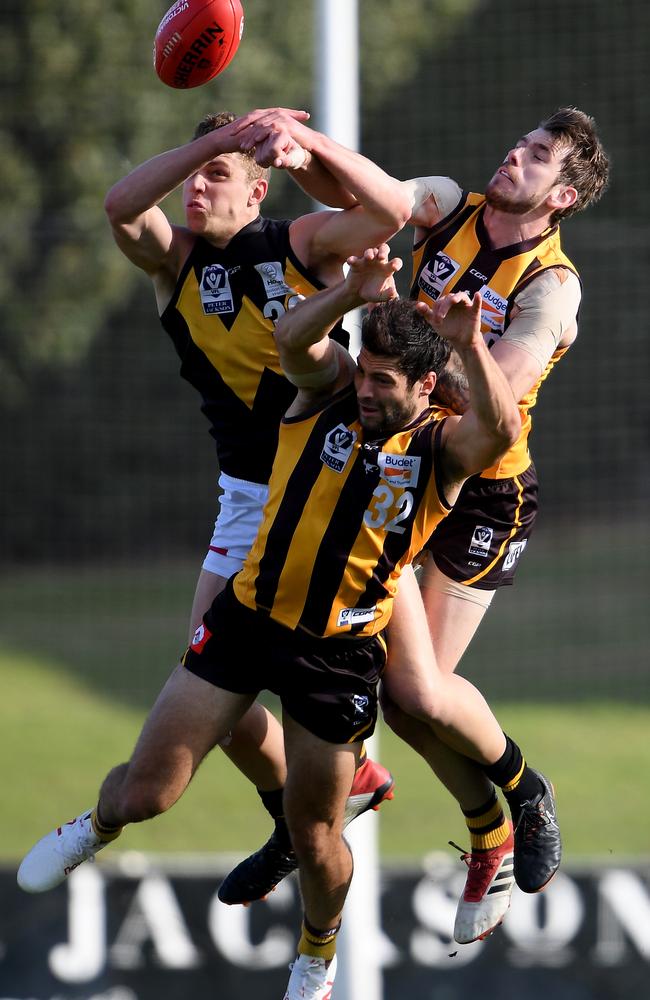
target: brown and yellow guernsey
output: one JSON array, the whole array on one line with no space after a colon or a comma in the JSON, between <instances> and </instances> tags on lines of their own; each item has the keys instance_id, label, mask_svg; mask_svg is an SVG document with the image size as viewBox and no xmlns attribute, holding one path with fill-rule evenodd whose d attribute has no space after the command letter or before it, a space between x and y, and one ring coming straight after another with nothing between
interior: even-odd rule
<instances>
[{"instance_id":1,"label":"brown and yellow guernsey","mask_svg":"<svg viewBox=\"0 0 650 1000\"><path fill-rule=\"evenodd\" d=\"M351 385L315 411L283 420L263 523L243 568L234 579L234 594L244 606L261 611L283 625L319 637L375 634L387 626L399 576L450 509L439 483L439 455L443 421L436 421L430 408L408 426L386 439L368 440L360 424L355 391Z\"/></svg>"},{"instance_id":2,"label":"brown and yellow guernsey","mask_svg":"<svg viewBox=\"0 0 650 1000\"><path fill-rule=\"evenodd\" d=\"M465 192L456 209L428 232L426 237L414 247L411 297L430 303L444 293L464 291L473 296L478 290L482 297L482 327L487 346L491 347L502 336L510 321L510 315L515 297L533 277L550 268L565 267L577 275L574 265L562 251L558 226L551 227L537 237L497 249L492 249L483 218L486 201L483 195ZM483 477L497 479L516 477L527 469L531 461L528 449L528 438L531 427L530 411L535 404L540 386L568 348L560 348L554 352L543 373L519 404L522 428L518 441L496 464L481 473Z\"/></svg>"},{"instance_id":3,"label":"brown and yellow guernsey","mask_svg":"<svg viewBox=\"0 0 650 1000\"><path fill-rule=\"evenodd\" d=\"M296 258L289 243L289 222L259 218L242 229L223 250L198 237L179 277L172 297L160 320L171 337L181 361L181 373L202 395L202 410L210 422L210 431L216 442L220 470L234 478L267 484L276 450L279 422L295 397L296 390L282 374L273 335L275 322L300 297L307 296L324 287ZM334 337L347 346L346 334L339 326Z\"/></svg>"}]
</instances>

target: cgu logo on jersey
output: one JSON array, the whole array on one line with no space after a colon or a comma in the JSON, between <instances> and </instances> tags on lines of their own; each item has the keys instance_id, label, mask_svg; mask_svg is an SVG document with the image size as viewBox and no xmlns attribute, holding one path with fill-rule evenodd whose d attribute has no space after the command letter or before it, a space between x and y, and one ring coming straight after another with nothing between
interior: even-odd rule
<instances>
[{"instance_id":1,"label":"cgu logo on jersey","mask_svg":"<svg viewBox=\"0 0 650 1000\"><path fill-rule=\"evenodd\" d=\"M418 482L421 458L416 456L402 455L380 452L378 456L378 462L381 478L386 482L399 487L416 487Z\"/></svg>"},{"instance_id":2,"label":"cgu logo on jersey","mask_svg":"<svg viewBox=\"0 0 650 1000\"><path fill-rule=\"evenodd\" d=\"M262 279L268 299L275 298L280 298L293 290L286 284L281 263L277 261L274 262L266 262L255 265L255 269Z\"/></svg>"},{"instance_id":3,"label":"cgu logo on jersey","mask_svg":"<svg viewBox=\"0 0 650 1000\"><path fill-rule=\"evenodd\" d=\"M491 335L492 337L496 334L500 335L503 333L508 301L488 286L484 286L481 291L482 303L481 321L484 335Z\"/></svg>"},{"instance_id":4,"label":"cgu logo on jersey","mask_svg":"<svg viewBox=\"0 0 650 1000\"><path fill-rule=\"evenodd\" d=\"M419 287L432 299L437 299L443 292L445 287L460 268L460 264L453 260L445 254L439 251L433 259L426 264L421 273L418 280Z\"/></svg>"},{"instance_id":5,"label":"cgu logo on jersey","mask_svg":"<svg viewBox=\"0 0 650 1000\"><path fill-rule=\"evenodd\" d=\"M337 627L349 627L374 621L376 612L376 606L368 608L344 608L340 610L337 619Z\"/></svg>"},{"instance_id":6,"label":"cgu logo on jersey","mask_svg":"<svg viewBox=\"0 0 650 1000\"><path fill-rule=\"evenodd\" d=\"M214 264L205 267L202 272L200 284L200 297L203 310L206 315L232 313L234 309L233 297L228 272L222 265Z\"/></svg>"},{"instance_id":7,"label":"cgu logo on jersey","mask_svg":"<svg viewBox=\"0 0 650 1000\"><path fill-rule=\"evenodd\" d=\"M350 457L357 438L356 432L351 430L343 424L339 424L326 435L324 446L320 457L322 462L337 473L342 473Z\"/></svg>"}]
</instances>

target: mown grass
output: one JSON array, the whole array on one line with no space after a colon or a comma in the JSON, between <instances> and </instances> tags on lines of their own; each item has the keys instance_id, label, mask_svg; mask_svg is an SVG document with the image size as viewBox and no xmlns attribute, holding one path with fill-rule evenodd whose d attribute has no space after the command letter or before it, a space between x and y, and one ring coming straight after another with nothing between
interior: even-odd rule
<instances>
[{"instance_id":1,"label":"mown grass","mask_svg":"<svg viewBox=\"0 0 650 1000\"><path fill-rule=\"evenodd\" d=\"M0 743L5 781L1 803L0 861L14 862L39 835L94 803L100 779L111 766L128 757L147 709L184 644L195 567L174 565L143 569L127 567L57 571L23 571L0 583ZM491 612L462 668L470 678L482 673L487 694L491 682L499 696L490 698L504 728L519 742L531 762L548 772L556 783L567 857L647 855L650 808L646 793L650 761L650 704L636 670L637 647L647 650L640 621L635 631L619 625L618 659L640 696L617 699L616 661L594 658L592 685L568 677L555 702L549 695L549 675L565 676L573 659L584 666L586 634L571 652L571 619L562 595L570 600L571 580L544 574L543 569L526 583L534 598L518 606L508 597ZM264 839L270 826L254 791L217 750L201 768L191 789L169 814L127 832L119 843L120 849L245 853ZM381 847L384 858L413 857L444 848L450 838L464 844L464 827L456 806L417 756L382 726L379 737L381 758L393 771L397 784L396 799L381 810ZM593 634L574 609L586 607L587 598L582 588L573 603L575 632ZM555 632L543 623L559 601L563 610ZM617 637L601 618L596 624L614 646ZM620 608L625 604L626 593L611 590ZM537 674L544 697L533 698Z\"/></svg>"}]
</instances>

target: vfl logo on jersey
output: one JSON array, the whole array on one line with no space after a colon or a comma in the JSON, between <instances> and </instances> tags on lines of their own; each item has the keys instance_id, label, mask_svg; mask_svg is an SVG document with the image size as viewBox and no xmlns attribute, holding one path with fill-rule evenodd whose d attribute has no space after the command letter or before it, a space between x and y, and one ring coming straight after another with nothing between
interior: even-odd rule
<instances>
[{"instance_id":1,"label":"vfl logo on jersey","mask_svg":"<svg viewBox=\"0 0 650 1000\"><path fill-rule=\"evenodd\" d=\"M255 269L262 279L268 299L282 297L291 291L290 287L286 284L281 264L278 260L274 262L266 262L255 265Z\"/></svg>"},{"instance_id":2,"label":"vfl logo on jersey","mask_svg":"<svg viewBox=\"0 0 650 1000\"><path fill-rule=\"evenodd\" d=\"M500 336L504 330L507 305L507 300L501 296L488 286L484 286L481 290L482 304L481 320L483 333L486 339L495 335Z\"/></svg>"},{"instance_id":3,"label":"vfl logo on jersey","mask_svg":"<svg viewBox=\"0 0 650 1000\"><path fill-rule=\"evenodd\" d=\"M378 456L378 462L381 478L386 482L399 487L416 487L418 482L421 460L420 456L398 455L380 452Z\"/></svg>"},{"instance_id":4,"label":"vfl logo on jersey","mask_svg":"<svg viewBox=\"0 0 650 1000\"><path fill-rule=\"evenodd\" d=\"M419 287L433 300L439 297L450 280L460 270L460 264L454 261L445 254L439 251L433 259L426 264L421 273L418 280Z\"/></svg>"},{"instance_id":5,"label":"vfl logo on jersey","mask_svg":"<svg viewBox=\"0 0 650 1000\"><path fill-rule=\"evenodd\" d=\"M322 462L337 473L342 473L350 457L358 435L341 423L327 434L322 452L320 457Z\"/></svg>"},{"instance_id":6,"label":"vfl logo on jersey","mask_svg":"<svg viewBox=\"0 0 650 1000\"><path fill-rule=\"evenodd\" d=\"M473 534L468 551L470 554L487 558L489 554L490 547L493 536L493 529L485 526L476 525Z\"/></svg>"},{"instance_id":7,"label":"vfl logo on jersey","mask_svg":"<svg viewBox=\"0 0 650 1000\"><path fill-rule=\"evenodd\" d=\"M337 627L349 627L374 621L376 610L376 606L369 608L344 608L340 610L337 619Z\"/></svg>"},{"instance_id":8,"label":"vfl logo on jersey","mask_svg":"<svg viewBox=\"0 0 650 1000\"><path fill-rule=\"evenodd\" d=\"M525 548L527 543L527 539L520 541L510 542L503 567L504 571L513 568L519 559Z\"/></svg>"},{"instance_id":9,"label":"vfl logo on jersey","mask_svg":"<svg viewBox=\"0 0 650 1000\"><path fill-rule=\"evenodd\" d=\"M206 315L232 313L234 309L233 297L229 279L228 271L221 265L215 264L204 267L200 284L200 296L203 310Z\"/></svg>"}]
</instances>

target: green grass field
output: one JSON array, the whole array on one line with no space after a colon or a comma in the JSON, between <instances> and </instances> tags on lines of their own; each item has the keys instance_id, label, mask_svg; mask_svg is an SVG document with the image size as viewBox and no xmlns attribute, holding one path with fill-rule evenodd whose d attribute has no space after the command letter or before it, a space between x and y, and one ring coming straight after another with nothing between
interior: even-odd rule
<instances>
[{"instance_id":1,"label":"green grass field","mask_svg":"<svg viewBox=\"0 0 650 1000\"><path fill-rule=\"evenodd\" d=\"M20 571L0 584L0 684L0 729L4 776L0 860L13 863L38 836L95 802L99 782L109 767L128 757L144 714L182 648L195 567L161 566L149 571L120 568L110 570ZM538 705L532 701L530 680L519 689L508 677L518 668L534 672L546 661L550 670L563 671L571 660L569 618L565 615L556 633L545 630L538 600L514 604L510 599L495 607L464 666L466 676L489 675L488 660L499 665L495 682L500 697L489 696L504 727L522 745L529 760L549 773L556 784L567 857L650 854L647 776L650 770L650 706L647 695L608 701L602 681L607 672L612 695L616 695L613 664L595 663L593 684L576 692L569 683L555 702L546 695ZM206 761L183 800L163 818L128 830L118 846L123 849L245 853L264 839L270 826L253 790L218 751ZM416 755L382 727L379 735L382 761L393 770L397 784L396 799L381 810L381 846L384 858L411 858L446 848L449 838L464 844L464 828L457 808ZM630 649L619 642L619 659L633 680L640 635L630 634ZM544 589L544 573L536 573L537 598ZM575 661L582 665L586 654L582 645ZM616 594L623 607L627 594ZM553 595L562 598L554 582Z\"/></svg>"}]
</instances>

